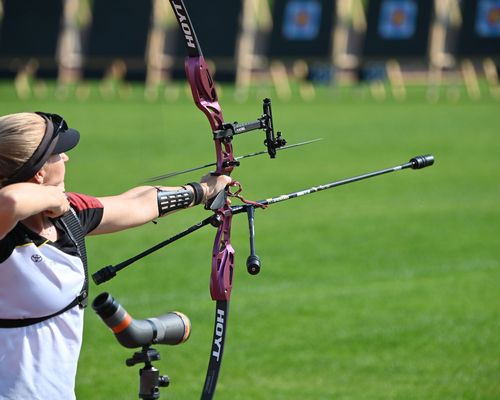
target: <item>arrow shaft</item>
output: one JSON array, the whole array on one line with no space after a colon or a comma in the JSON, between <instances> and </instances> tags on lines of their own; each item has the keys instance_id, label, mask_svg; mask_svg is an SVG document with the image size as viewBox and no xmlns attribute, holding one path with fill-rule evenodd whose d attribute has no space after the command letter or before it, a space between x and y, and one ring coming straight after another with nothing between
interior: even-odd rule
<instances>
[{"instance_id":1,"label":"arrow shaft","mask_svg":"<svg viewBox=\"0 0 500 400\"><path fill-rule=\"evenodd\" d=\"M187 173L211 167L218 165L214 161L213 163L209 163L199 166L179 171L172 172L154 177L147 180L148 182L152 182L161 180ZM276 149L278 151L294 148L313 143L322 140L321 138L311 140L297 143L284 146ZM268 154L268 150L259 151L236 157L233 159L236 161L261 155Z\"/></svg>"}]
</instances>

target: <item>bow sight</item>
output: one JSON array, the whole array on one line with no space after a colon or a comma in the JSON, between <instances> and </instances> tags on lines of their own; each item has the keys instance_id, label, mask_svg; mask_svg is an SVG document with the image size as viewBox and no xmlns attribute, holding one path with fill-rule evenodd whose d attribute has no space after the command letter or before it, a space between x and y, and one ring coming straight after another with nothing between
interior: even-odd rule
<instances>
[{"instance_id":1,"label":"bow sight","mask_svg":"<svg viewBox=\"0 0 500 400\"><path fill-rule=\"evenodd\" d=\"M213 131L214 140L221 139L225 141L229 141L236 135L245 133L259 129L265 130L266 137L264 144L267 148L268 153L271 158L275 158L277 149L286 145L286 141L282 136L281 132L274 133L273 121L271 105L271 101L268 97L263 100L263 114L261 117L254 121L243 123L233 122L235 123L224 123L221 129ZM230 161L226 161L223 165L225 168L231 166L239 166L240 164L238 160L234 160Z\"/></svg>"}]
</instances>

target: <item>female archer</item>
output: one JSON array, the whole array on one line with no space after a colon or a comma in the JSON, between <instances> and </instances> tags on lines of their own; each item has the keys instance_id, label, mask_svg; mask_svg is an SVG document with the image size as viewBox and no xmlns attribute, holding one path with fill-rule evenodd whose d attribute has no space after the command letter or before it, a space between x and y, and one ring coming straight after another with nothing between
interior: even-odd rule
<instances>
[{"instance_id":1,"label":"female archer","mask_svg":"<svg viewBox=\"0 0 500 400\"><path fill-rule=\"evenodd\" d=\"M95 197L65 191L65 166L69 159L66 153L77 145L80 135L75 129L69 128L63 118L57 115L38 112L11 114L0 118L0 399L73 399L76 370L82 341L83 313L87 295L87 278L84 236L111 233L138 226L173 212L207 202L225 188L232 180L227 176L205 176L200 183L195 182L179 187L136 187L122 194L108 197Z\"/></svg>"}]
</instances>

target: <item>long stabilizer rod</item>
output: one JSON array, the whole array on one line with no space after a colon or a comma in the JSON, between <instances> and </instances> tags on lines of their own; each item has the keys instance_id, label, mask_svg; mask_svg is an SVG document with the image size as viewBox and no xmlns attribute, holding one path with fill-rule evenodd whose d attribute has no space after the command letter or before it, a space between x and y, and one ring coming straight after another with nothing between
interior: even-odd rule
<instances>
[{"instance_id":1,"label":"long stabilizer rod","mask_svg":"<svg viewBox=\"0 0 500 400\"><path fill-rule=\"evenodd\" d=\"M333 182L290 193L258 201L255 203L265 206L277 203L310 194L325 190L347 184L370 178L389 173L398 171L409 168L414 169L421 169L433 165L434 161L434 157L431 155L425 155L423 156L418 156L413 158L407 163L393 167L380 170ZM238 214L242 212L246 212L246 209L252 205L239 205L231 207L233 214Z\"/></svg>"}]
</instances>

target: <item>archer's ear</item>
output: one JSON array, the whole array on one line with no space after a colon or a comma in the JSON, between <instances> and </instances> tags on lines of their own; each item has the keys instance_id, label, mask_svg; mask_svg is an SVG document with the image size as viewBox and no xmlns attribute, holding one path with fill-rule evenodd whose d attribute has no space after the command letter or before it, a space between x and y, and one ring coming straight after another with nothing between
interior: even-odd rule
<instances>
[{"instance_id":1,"label":"archer's ear","mask_svg":"<svg viewBox=\"0 0 500 400\"><path fill-rule=\"evenodd\" d=\"M43 184L46 173L45 166L43 166L34 176L34 177L29 180L34 183Z\"/></svg>"}]
</instances>

